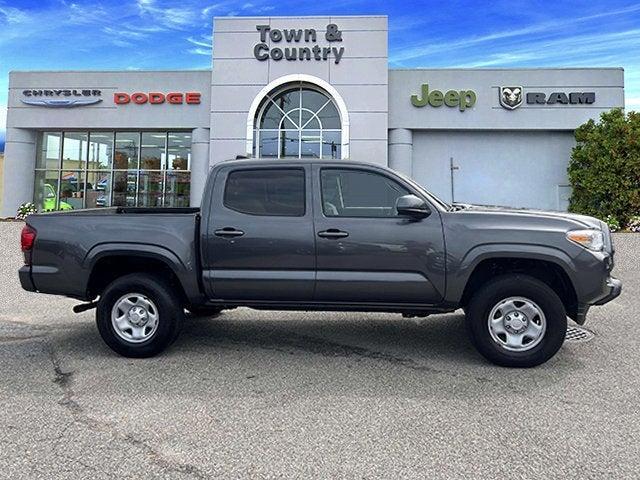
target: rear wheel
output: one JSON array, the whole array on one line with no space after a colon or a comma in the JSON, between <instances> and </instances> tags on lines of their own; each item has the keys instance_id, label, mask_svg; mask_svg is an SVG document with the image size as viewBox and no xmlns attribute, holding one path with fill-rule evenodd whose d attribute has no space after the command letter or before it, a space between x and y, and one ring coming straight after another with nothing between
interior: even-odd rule
<instances>
[{"instance_id":1,"label":"rear wheel","mask_svg":"<svg viewBox=\"0 0 640 480\"><path fill-rule=\"evenodd\" d=\"M564 305L556 293L546 284L530 276L517 274L508 274L496 278L490 281L473 295L466 309L467 324L471 339L478 350L484 357L496 364L509 367L533 367L545 362L555 355L562 345L566 334L567 320Z\"/></svg>"},{"instance_id":2,"label":"rear wheel","mask_svg":"<svg viewBox=\"0 0 640 480\"><path fill-rule=\"evenodd\" d=\"M163 282L148 274L130 274L115 280L103 292L97 307L96 318L98 329L102 338L111 349L124 356L141 358L154 356L169 346L178 335L184 315L179 297Z\"/></svg>"}]
</instances>

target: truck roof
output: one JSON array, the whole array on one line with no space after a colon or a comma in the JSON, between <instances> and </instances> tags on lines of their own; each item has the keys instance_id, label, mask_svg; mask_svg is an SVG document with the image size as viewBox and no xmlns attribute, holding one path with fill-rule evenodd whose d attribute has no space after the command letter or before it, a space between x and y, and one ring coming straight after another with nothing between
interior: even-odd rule
<instances>
[{"instance_id":1,"label":"truck roof","mask_svg":"<svg viewBox=\"0 0 640 480\"><path fill-rule=\"evenodd\" d=\"M225 160L215 165L263 165L267 164L272 165L287 165L298 164L302 165L311 163L315 164L343 166L365 166L386 169L388 167L374 163L341 159L322 159L312 158L308 159L286 158L282 159L274 158L242 158L238 159L233 159Z\"/></svg>"}]
</instances>

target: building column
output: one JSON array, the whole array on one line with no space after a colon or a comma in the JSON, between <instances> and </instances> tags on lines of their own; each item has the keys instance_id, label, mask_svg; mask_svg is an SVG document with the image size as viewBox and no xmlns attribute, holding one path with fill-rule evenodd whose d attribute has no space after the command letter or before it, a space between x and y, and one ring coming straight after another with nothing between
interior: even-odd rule
<instances>
[{"instance_id":1,"label":"building column","mask_svg":"<svg viewBox=\"0 0 640 480\"><path fill-rule=\"evenodd\" d=\"M413 135L412 130L399 128L389 130L389 167L406 175L412 177L413 148Z\"/></svg>"},{"instance_id":2,"label":"building column","mask_svg":"<svg viewBox=\"0 0 640 480\"><path fill-rule=\"evenodd\" d=\"M209 170L209 162L210 128L195 128L192 132L191 159L191 174L190 197L190 206L195 207L200 206L203 193Z\"/></svg>"},{"instance_id":3,"label":"building column","mask_svg":"<svg viewBox=\"0 0 640 480\"><path fill-rule=\"evenodd\" d=\"M24 203L33 201L37 132L33 130L14 128L7 128L5 148L2 208L2 217L14 217L19 206Z\"/></svg>"}]
</instances>

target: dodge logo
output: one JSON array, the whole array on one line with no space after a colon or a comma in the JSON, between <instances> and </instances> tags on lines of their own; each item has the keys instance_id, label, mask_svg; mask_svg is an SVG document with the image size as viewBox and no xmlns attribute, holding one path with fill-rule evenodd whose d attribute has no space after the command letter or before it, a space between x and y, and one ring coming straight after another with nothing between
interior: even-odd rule
<instances>
[{"instance_id":1,"label":"dodge logo","mask_svg":"<svg viewBox=\"0 0 640 480\"><path fill-rule=\"evenodd\" d=\"M499 97L501 106L507 109L512 110L518 107L522 104L523 100L523 86L504 86L499 88Z\"/></svg>"}]
</instances>

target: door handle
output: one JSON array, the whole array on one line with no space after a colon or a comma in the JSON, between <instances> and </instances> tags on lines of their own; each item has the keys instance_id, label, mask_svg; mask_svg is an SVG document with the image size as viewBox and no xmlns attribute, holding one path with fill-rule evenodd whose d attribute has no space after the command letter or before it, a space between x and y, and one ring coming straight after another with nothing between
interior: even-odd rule
<instances>
[{"instance_id":1,"label":"door handle","mask_svg":"<svg viewBox=\"0 0 640 480\"><path fill-rule=\"evenodd\" d=\"M215 230L214 233L216 236L225 237L238 237L244 235L244 231L239 230L234 228L235 227L223 227L225 228Z\"/></svg>"},{"instance_id":2,"label":"door handle","mask_svg":"<svg viewBox=\"0 0 640 480\"><path fill-rule=\"evenodd\" d=\"M329 229L327 230L321 231L317 233L319 237L325 238L332 239L344 238L349 236L349 233L347 232L336 229Z\"/></svg>"}]
</instances>

